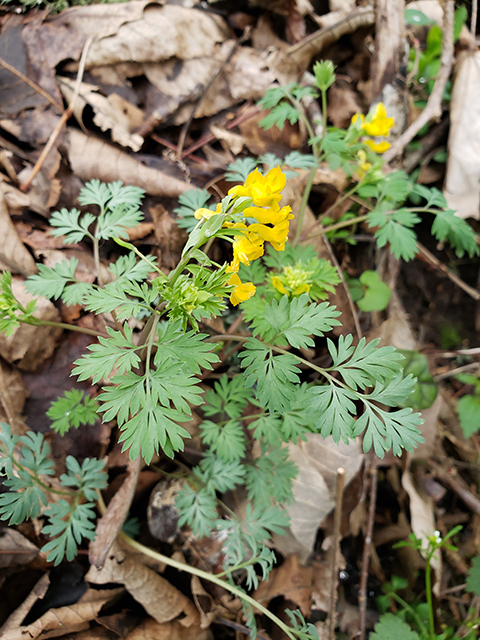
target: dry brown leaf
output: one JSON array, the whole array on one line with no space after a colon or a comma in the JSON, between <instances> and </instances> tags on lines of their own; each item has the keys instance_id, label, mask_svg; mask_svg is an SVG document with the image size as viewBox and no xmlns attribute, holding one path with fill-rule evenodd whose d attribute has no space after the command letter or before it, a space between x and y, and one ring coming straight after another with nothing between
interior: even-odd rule
<instances>
[{"instance_id":1,"label":"dry brown leaf","mask_svg":"<svg viewBox=\"0 0 480 640\"><path fill-rule=\"evenodd\" d=\"M142 147L144 140L142 136L135 132L143 125L144 116L143 111L116 93L112 93L107 96L102 95L96 85L82 83L79 95L75 101L74 114L79 123L83 125L83 109L88 105L93 108L94 114L93 121L103 132L111 130L111 136L113 141L118 143L122 146L131 148L133 151L137 151ZM60 89L69 104L74 94L75 82L68 78L59 78Z\"/></svg>"},{"instance_id":2,"label":"dry brown leaf","mask_svg":"<svg viewBox=\"0 0 480 640\"><path fill-rule=\"evenodd\" d=\"M306 617L310 613L311 605L312 581L312 567L306 567L300 566L297 556L294 554L290 554L281 566L272 570L269 575L268 580L263 580L255 592L253 596L257 601L266 606L275 597L282 596L296 605Z\"/></svg>"},{"instance_id":3,"label":"dry brown leaf","mask_svg":"<svg viewBox=\"0 0 480 640\"><path fill-rule=\"evenodd\" d=\"M199 615L193 603L177 589L167 581L156 573L142 564L130 554L123 550L116 541L111 548L104 565L100 570L92 566L86 575L86 580L95 584L116 583L123 584L127 590L145 609L156 621L161 623L170 621L184 613L181 624L186 626L197 625L199 621Z\"/></svg>"},{"instance_id":4,"label":"dry brown leaf","mask_svg":"<svg viewBox=\"0 0 480 640\"><path fill-rule=\"evenodd\" d=\"M358 94L349 87L345 87L334 85L329 89L328 106L328 116L334 126L340 128L348 128L352 117L356 113L361 113L363 109L358 100Z\"/></svg>"},{"instance_id":5,"label":"dry brown leaf","mask_svg":"<svg viewBox=\"0 0 480 640\"><path fill-rule=\"evenodd\" d=\"M450 111L450 129L448 145L448 152L447 171L444 192L449 207L457 211L457 215L463 218L473 217L477 219L480 217L480 149L478 143L480 136L480 52L466 52L459 58L453 87Z\"/></svg>"},{"instance_id":6,"label":"dry brown leaf","mask_svg":"<svg viewBox=\"0 0 480 640\"><path fill-rule=\"evenodd\" d=\"M200 627L203 629L207 629L215 618L216 617L218 608L213 598L203 587L200 580L197 576L192 576L191 583L191 588L194 601L197 608L200 614Z\"/></svg>"},{"instance_id":7,"label":"dry brown leaf","mask_svg":"<svg viewBox=\"0 0 480 640\"><path fill-rule=\"evenodd\" d=\"M20 274L27 276L37 273L37 268L33 258L20 239L11 218L8 210L4 193L5 182L0 182L0 259L7 267L11 272Z\"/></svg>"},{"instance_id":8,"label":"dry brown leaf","mask_svg":"<svg viewBox=\"0 0 480 640\"><path fill-rule=\"evenodd\" d=\"M149 530L152 536L163 542L172 542L179 532L178 526L178 522L180 515L178 510L175 505L175 500L179 492L185 485L184 480L174 479L162 479L154 488L150 496L147 512L147 522Z\"/></svg>"},{"instance_id":9,"label":"dry brown leaf","mask_svg":"<svg viewBox=\"0 0 480 640\"><path fill-rule=\"evenodd\" d=\"M92 136L87 136L76 130L70 128L69 133L68 155L71 167L76 176L84 182L96 178L104 182L120 180L127 184L143 188L148 193L152 195L171 197L177 197L186 190L192 188L189 183L144 165L135 158L121 151L104 141Z\"/></svg>"},{"instance_id":10,"label":"dry brown leaf","mask_svg":"<svg viewBox=\"0 0 480 640\"><path fill-rule=\"evenodd\" d=\"M7 337L4 333L0 333L0 356L10 363L14 363L21 369L28 371L33 371L52 355L58 340L62 332L60 328L48 326L33 326L25 324L21 324L12 335ZM34 316L45 321L60 322L60 316L58 311L50 301L42 297L35 298L37 304ZM12 290L14 295L24 306L35 297L26 291L23 280L15 276L12 281Z\"/></svg>"},{"instance_id":11,"label":"dry brown leaf","mask_svg":"<svg viewBox=\"0 0 480 640\"><path fill-rule=\"evenodd\" d=\"M299 472L293 483L294 501L284 508L291 519L290 532L297 545L293 546L293 541L284 536L275 536L275 546L286 555L293 552L297 553L302 562L311 552L318 528L335 506L335 492L336 472L341 466L345 471L345 484L347 485L357 473L363 463L364 455L357 442L335 444L330 436L324 439L320 434L309 434L306 441L295 445L289 444L290 459L297 465Z\"/></svg>"},{"instance_id":12,"label":"dry brown leaf","mask_svg":"<svg viewBox=\"0 0 480 640\"><path fill-rule=\"evenodd\" d=\"M10 421L7 415L7 413L15 417L21 415L27 395L21 373L16 369L11 367L0 359L0 421ZM5 411L5 403L7 406Z\"/></svg>"},{"instance_id":13,"label":"dry brown leaf","mask_svg":"<svg viewBox=\"0 0 480 640\"><path fill-rule=\"evenodd\" d=\"M121 486L109 503L107 509L98 522L96 528L96 536L89 546L89 560L91 564L99 568L103 565L109 550L127 517L133 498L140 468L141 457L137 457L134 461L130 459L127 470L128 474Z\"/></svg>"},{"instance_id":14,"label":"dry brown leaf","mask_svg":"<svg viewBox=\"0 0 480 640\"><path fill-rule=\"evenodd\" d=\"M422 548L428 547L428 537L432 535L436 529L433 500L422 490L416 486L411 471L407 469L402 476L402 485L409 497L410 516L411 528L416 537L422 541ZM442 569L442 561L441 554L437 552L432 559L432 566L435 570L435 584L433 588L437 596L440 585Z\"/></svg>"},{"instance_id":15,"label":"dry brown leaf","mask_svg":"<svg viewBox=\"0 0 480 640\"><path fill-rule=\"evenodd\" d=\"M155 620L149 619L138 626L131 632L128 635L124 640L211 640L212 636L211 632L198 626L184 627L177 621L163 623L159 623Z\"/></svg>"},{"instance_id":16,"label":"dry brown leaf","mask_svg":"<svg viewBox=\"0 0 480 640\"><path fill-rule=\"evenodd\" d=\"M12 612L6 621L0 628L0 636L2 639L6 637L5 634L17 629L25 618L37 600L41 599L45 596L50 584L49 574L45 573L38 581L26 598L14 612Z\"/></svg>"},{"instance_id":17,"label":"dry brown leaf","mask_svg":"<svg viewBox=\"0 0 480 640\"><path fill-rule=\"evenodd\" d=\"M29 625L12 628L2 635L2 640L32 640L39 637L43 639L60 636L88 629L90 621L94 620L102 608L122 593L122 588L107 590L100 590L88 589L76 604L62 607L55 609L51 609L37 620Z\"/></svg>"},{"instance_id":18,"label":"dry brown leaf","mask_svg":"<svg viewBox=\"0 0 480 640\"><path fill-rule=\"evenodd\" d=\"M27 564L33 560L38 554L38 548L20 533L14 529L8 527L0 530L0 568Z\"/></svg>"}]
</instances>

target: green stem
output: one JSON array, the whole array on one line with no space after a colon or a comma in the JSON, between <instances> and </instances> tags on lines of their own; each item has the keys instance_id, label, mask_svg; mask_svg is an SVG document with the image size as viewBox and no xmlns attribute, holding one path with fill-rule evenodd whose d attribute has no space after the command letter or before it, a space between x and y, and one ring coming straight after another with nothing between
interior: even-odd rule
<instances>
[{"instance_id":1,"label":"green stem","mask_svg":"<svg viewBox=\"0 0 480 640\"><path fill-rule=\"evenodd\" d=\"M435 640L435 628L434 613L432 597L431 580L431 556L427 557L425 577L426 595L427 602L429 614L429 620L430 640Z\"/></svg>"},{"instance_id":2,"label":"green stem","mask_svg":"<svg viewBox=\"0 0 480 640\"><path fill-rule=\"evenodd\" d=\"M321 90L322 104L322 113L323 123L322 134L321 138L323 142L327 132L327 91L325 90Z\"/></svg>"},{"instance_id":3,"label":"green stem","mask_svg":"<svg viewBox=\"0 0 480 640\"><path fill-rule=\"evenodd\" d=\"M297 640L296 636L292 629L288 626L274 614L241 589L220 578L215 575L202 570L177 561L172 558L159 553L139 543L128 536L124 533L120 532L120 537L130 546L141 553L150 557L157 561L166 565L208 581L221 587L238 597L274 622L291 640Z\"/></svg>"},{"instance_id":4,"label":"green stem","mask_svg":"<svg viewBox=\"0 0 480 640\"><path fill-rule=\"evenodd\" d=\"M367 215L363 215L347 220L341 221L332 225L325 227L319 231L308 235L306 239L310 239L319 236L325 235L325 234L345 227L350 226L357 224L366 220Z\"/></svg>"},{"instance_id":5,"label":"green stem","mask_svg":"<svg viewBox=\"0 0 480 640\"><path fill-rule=\"evenodd\" d=\"M38 319L39 318L32 317L31 320L19 320L20 322L34 326L49 326L77 332L82 333L96 337L102 336L108 338L109 336L108 334L103 332L79 326L61 322L57 322Z\"/></svg>"},{"instance_id":6,"label":"green stem","mask_svg":"<svg viewBox=\"0 0 480 640\"><path fill-rule=\"evenodd\" d=\"M421 632L421 634L427 637L428 633L426 628L421 619L412 607L403 599L394 592L390 592L385 595L387 595L397 602L407 611L411 614L417 624L418 627Z\"/></svg>"}]
</instances>

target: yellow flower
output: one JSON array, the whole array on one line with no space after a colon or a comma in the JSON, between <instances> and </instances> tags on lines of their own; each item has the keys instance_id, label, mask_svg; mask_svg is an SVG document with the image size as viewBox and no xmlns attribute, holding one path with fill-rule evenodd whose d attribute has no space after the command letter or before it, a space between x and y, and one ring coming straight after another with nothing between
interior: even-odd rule
<instances>
[{"instance_id":1,"label":"yellow flower","mask_svg":"<svg viewBox=\"0 0 480 640\"><path fill-rule=\"evenodd\" d=\"M394 125L394 118L388 118L384 104L380 102L378 103L372 116L370 122L366 122L362 124L362 128L369 136L376 137L387 136L390 130Z\"/></svg>"},{"instance_id":2,"label":"yellow flower","mask_svg":"<svg viewBox=\"0 0 480 640\"><path fill-rule=\"evenodd\" d=\"M271 207L279 204L282 196L280 192L284 189L286 182L286 178L279 167L271 169L264 177L257 169L249 174L244 184L236 186L228 191L229 195L252 197L254 205L262 207Z\"/></svg>"},{"instance_id":3,"label":"yellow flower","mask_svg":"<svg viewBox=\"0 0 480 640\"><path fill-rule=\"evenodd\" d=\"M236 286L235 290L231 293L230 298L230 302L235 306L244 301L250 298L255 295L256 289L252 282L242 283L237 273L232 273L232 275L227 283Z\"/></svg>"},{"instance_id":4,"label":"yellow flower","mask_svg":"<svg viewBox=\"0 0 480 640\"><path fill-rule=\"evenodd\" d=\"M358 161L358 166L356 174L359 180L362 180L371 167L371 163L367 161L366 157L366 153L364 149L360 149L357 153ZM373 141L366 141L367 144Z\"/></svg>"},{"instance_id":5,"label":"yellow flower","mask_svg":"<svg viewBox=\"0 0 480 640\"><path fill-rule=\"evenodd\" d=\"M291 207L287 205L281 208L277 204L276 207L263 208L257 207L249 207L244 210L245 217L250 218L255 218L259 224L270 224L274 225L284 221L285 220L289 220L294 218L294 216L291 212Z\"/></svg>"},{"instance_id":6,"label":"yellow flower","mask_svg":"<svg viewBox=\"0 0 480 640\"><path fill-rule=\"evenodd\" d=\"M207 220L211 218L211 217L220 213L221 209L221 204L220 202L217 206L215 211L211 210L207 208L203 208L197 209L194 213L194 217L198 220L204 219Z\"/></svg>"},{"instance_id":7,"label":"yellow flower","mask_svg":"<svg viewBox=\"0 0 480 640\"><path fill-rule=\"evenodd\" d=\"M372 140L365 140L365 144L373 151L380 154L383 153L389 149L391 145L387 141L383 141L378 143Z\"/></svg>"},{"instance_id":8,"label":"yellow flower","mask_svg":"<svg viewBox=\"0 0 480 640\"><path fill-rule=\"evenodd\" d=\"M282 294L284 295L288 295L288 292L284 285L278 276L273 276L271 281L273 286Z\"/></svg>"},{"instance_id":9,"label":"yellow flower","mask_svg":"<svg viewBox=\"0 0 480 640\"><path fill-rule=\"evenodd\" d=\"M234 271L238 271L239 265L241 263L248 266L252 260L254 260L262 256L264 252L264 242L260 235L253 233L242 223L238 223L228 226L235 228L242 229L243 233L244 234L236 236L233 245L233 259L231 264Z\"/></svg>"},{"instance_id":10,"label":"yellow flower","mask_svg":"<svg viewBox=\"0 0 480 640\"><path fill-rule=\"evenodd\" d=\"M273 227L269 227L265 225L255 223L250 225L249 229L260 236L263 240L271 243L275 250L282 251L285 249L285 244L288 239L289 225L289 220L287 219L278 224Z\"/></svg>"}]
</instances>

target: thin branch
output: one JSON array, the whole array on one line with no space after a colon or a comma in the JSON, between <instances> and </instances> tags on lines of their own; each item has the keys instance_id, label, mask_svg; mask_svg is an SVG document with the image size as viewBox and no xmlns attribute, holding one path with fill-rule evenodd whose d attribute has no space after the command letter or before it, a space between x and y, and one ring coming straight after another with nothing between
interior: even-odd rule
<instances>
[{"instance_id":1,"label":"thin branch","mask_svg":"<svg viewBox=\"0 0 480 640\"><path fill-rule=\"evenodd\" d=\"M427 249L421 244L417 242L418 251L426 258L428 262L441 271L453 282L475 300L480 300L480 292L463 281L439 260Z\"/></svg>"},{"instance_id":2,"label":"thin branch","mask_svg":"<svg viewBox=\"0 0 480 640\"><path fill-rule=\"evenodd\" d=\"M369 508L362 558L362 567L359 590L359 616L360 640L365 640L366 634L366 620L368 571L370 555L370 548L372 541L376 504L377 488L378 480L377 473L377 469L371 466L370 469L371 483L370 487Z\"/></svg>"},{"instance_id":3,"label":"thin branch","mask_svg":"<svg viewBox=\"0 0 480 640\"><path fill-rule=\"evenodd\" d=\"M323 234L322 238L329 254L331 260L335 266L345 292L350 309L354 322L357 335L360 340L363 336L362 330L360 324L353 300L342 270L338 261L331 246L331 244L327 237Z\"/></svg>"},{"instance_id":4,"label":"thin branch","mask_svg":"<svg viewBox=\"0 0 480 640\"><path fill-rule=\"evenodd\" d=\"M74 106L79 94L83 77L88 50L94 37L89 37L85 43L80 61L73 95L69 105L60 118L56 126L35 165L28 179L20 187L22 191L26 192L30 187L33 180L43 165L48 155L65 124L74 112Z\"/></svg>"},{"instance_id":5,"label":"thin branch","mask_svg":"<svg viewBox=\"0 0 480 640\"><path fill-rule=\"evenodd\" d=\"M420 115L404 132L383 155L385 162L388 163L401 154L410 141L415 137L422 128L424 126L433 120L438 120L442 114L442 101L445 88L450 75L453 61L454 51L453 31L454 21L454 0L447 0L444 6L443 39L440 67L433 90L428 100L426 107Z\"/></svg>"},{"instance_id":6,"label":"thin branch","mask_svg":"<svg viewBox=\"0 0 480 640\"><path fill-rule=\"evenodd\" d=\"M327 635L329 640L335 640L336 636L335 631L337 618L336 613L336 607L338 595L337 586L338 588L338 552L341 536L341 524L343 500L343 495L345 483L345 470L340 466L336 471L336 489L335 502L334 525L333 541L332 560L332 570L330 596L330 601L328 619Z\"/></svg>"},{"instance_id":7,"label":"thin branch","mask_svg":"<svg viewBox=\"0 0 480 640\"><path fill-rule=\"evenodd\" d=\"M15 75L41 95L54 106L62 114L64 110L63 105L60 104L53 98L43 89L37 84L26 76L20 71L14 67L4 60L0 58L0 65L7 69L11 73Z\"/></svg>"}]
</instances>

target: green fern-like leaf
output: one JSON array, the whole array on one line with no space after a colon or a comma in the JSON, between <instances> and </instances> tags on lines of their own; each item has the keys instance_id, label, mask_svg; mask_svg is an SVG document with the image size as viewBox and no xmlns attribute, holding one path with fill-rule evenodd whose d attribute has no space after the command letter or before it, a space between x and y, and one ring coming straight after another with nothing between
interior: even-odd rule
<instances>
[{"instance_id":1,"label":"green fern-like leaf","mask_svg":"<svg viewBox=\"0 0 480 640\"><path fill-rule=\"evenodd\" d=\"M59 398L51 404L50 408L47 412L47 416L52 420L51 428L62 436L71 428L77 428L82 425L93 425L98 418L96 412L98 408L98 402L80 389L73 389L65 392L63 397Z\"/></svg>"}]
</instances>

